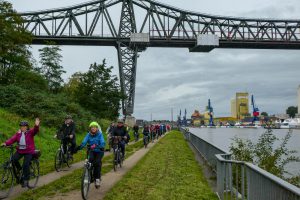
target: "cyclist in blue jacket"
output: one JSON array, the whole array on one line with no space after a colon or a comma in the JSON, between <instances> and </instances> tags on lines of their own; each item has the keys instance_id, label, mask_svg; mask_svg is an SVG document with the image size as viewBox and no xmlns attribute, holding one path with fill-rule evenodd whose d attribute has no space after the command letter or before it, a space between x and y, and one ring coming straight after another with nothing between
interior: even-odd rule
<instances>
[{"instance_id":1,"label":"cyclist in blue jacket","mask_svg":"<svg viewBox=\"0 0 300 200\"><path fill-rule=\"evenodd\" d=\"M90 130L82 142L80 146L77 147L77 151L82 149L88 144L89 144L91 151L90 149L89 156L89 162L93 164L94 168L93 175L95 179L95 184L96 188L99 188L100 186L101 169L102 163L102 159L104 155L104 148L106 143L102 134L100 126L97 122L91 122L89 126Z\"/></svg>"}]
</instances>

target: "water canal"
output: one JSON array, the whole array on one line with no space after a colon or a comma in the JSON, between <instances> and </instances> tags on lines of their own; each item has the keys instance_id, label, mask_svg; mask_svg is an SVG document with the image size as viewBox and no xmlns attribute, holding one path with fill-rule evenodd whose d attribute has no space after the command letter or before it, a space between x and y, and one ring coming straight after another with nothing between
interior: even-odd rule
<instances>
[{"instance_id":1,"label":"water canal","mask_svg":"<svg viewBox=\"0 0 300 200\"><path fill-rule=\"evenodd\" d=\"M243 139L248 139L256 143L260 135L264 133L266 130L262 128L255 129L245 128L189 128L190 132L212 144L216 146L225 151L229 152L230 143L234 142L231 140L236 136ZM300 157L300 130L293 130L292 135L286 147L291 150L296 150L297 152L295 155ZM300 174L300 162L298 163L291 163L286 166L286 170L293 175ZM273 129L273 133L277 138L282 139L287 134L288 130L282 129ZM277 146L282 142L278 141L273 145Z\"/></svg>"}]
</instances>

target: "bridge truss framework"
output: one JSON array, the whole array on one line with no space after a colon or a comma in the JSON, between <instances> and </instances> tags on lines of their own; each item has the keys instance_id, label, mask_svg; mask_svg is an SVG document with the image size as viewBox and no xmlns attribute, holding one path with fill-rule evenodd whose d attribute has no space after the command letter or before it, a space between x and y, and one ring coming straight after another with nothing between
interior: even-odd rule
<instances>
[{"instance_id":1,"label":"bridge truss framework","mask_svg":"<svg viewBox=\"0 0 300 200\"><path fill-rule=\"evenodd\" d=\"M300 20L253 19L217 16L198 13L187 11L167 5L151 0L99 0L65 8L54 9L20 14L24 20L23 27L34 35L33 44L44 44L48 41L53 41L59 45L83 45L112 46L116 47L118 54L120 82L122 92L128 97L122 102L123 113L125 116L133 114L134 106L137 59L139 53L149 47L166 47L189 48L190 51L202 51L197 48L197 36L201 35L217 35L219 39L219 44L218 48L245 48L268 49L300 49ZM149 35L149 41L143 43L132 41L132 35L142 33Z\"/></svg>"}]
</instances>

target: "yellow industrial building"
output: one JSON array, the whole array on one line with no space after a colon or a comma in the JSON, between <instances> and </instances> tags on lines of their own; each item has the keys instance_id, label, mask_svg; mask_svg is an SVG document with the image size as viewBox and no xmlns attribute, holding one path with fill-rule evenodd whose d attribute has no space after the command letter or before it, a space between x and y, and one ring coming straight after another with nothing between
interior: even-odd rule
<instances>
[{"instance_id":1,"label":"yellow industrial building","mask_svg":"<svg viewBox=\"0 0 300 200\"><path fill-rule=\"evenodd\" d=\"M202 122L203 124L204 116L197 110L195 110L191 117L192 123L194 126L200 126L201 124Z\"/></svg>"},{"instance_id":2,"label":"yellow industrial building","mask_svg":"<svg viewBox=\"0 0 300 200\"><path fill-rule=\"evenodd\" d=\"M236 118L236 119L240 120L247 116L250 116L249 111L249 94L246 92L238 92L235 97L231 101L231 112L232 118Z\"/></svg>"}]
</instances>

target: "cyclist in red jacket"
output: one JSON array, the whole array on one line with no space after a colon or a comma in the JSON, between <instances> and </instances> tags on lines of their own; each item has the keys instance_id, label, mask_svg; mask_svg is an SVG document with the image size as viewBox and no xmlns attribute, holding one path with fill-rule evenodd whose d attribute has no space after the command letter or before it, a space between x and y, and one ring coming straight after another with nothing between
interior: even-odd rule
<instances>
[{"instance_id":1,"label":"cyclist in red jacket","mask_svg":"<svg viewBox=\"0 0 300 200\"><path fill-rule=\"evenodd\" d=\"M30 162L32 158L35 153L35 148L34 137L39 131L39 127L40 121L38 118L35 120L35 124L34 128L30 129L29 128L29 123L26 121L21 121L19 125L20 126L20 130L14 135L4 143L1 144L1 146L9 146L17 142L18 144L16 153L14 154L12 159L14 164L17 169L21 169L21 167L19 161L22 157L24 157L23 166L22 165L23 171L23 180L22 187L27 187L30 176Z\"/></svg>"}]
</instances>

